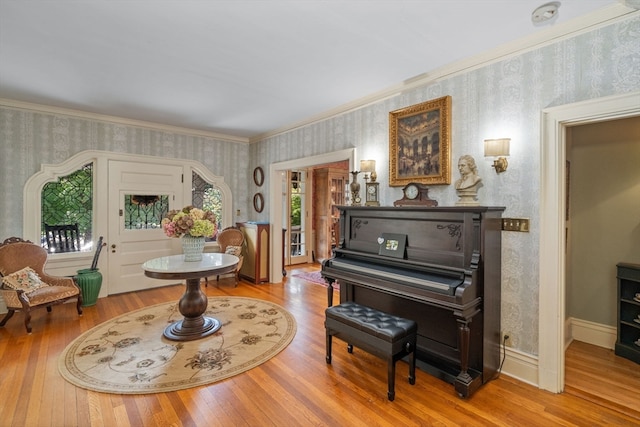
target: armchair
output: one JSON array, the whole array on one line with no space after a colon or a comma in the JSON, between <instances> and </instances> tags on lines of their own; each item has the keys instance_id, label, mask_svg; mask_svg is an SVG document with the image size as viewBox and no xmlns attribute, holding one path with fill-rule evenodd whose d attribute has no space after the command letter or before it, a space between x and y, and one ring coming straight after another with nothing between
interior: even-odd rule
<instances>
[{"instance_id":1,"label":"armchair","mask_svg":"<svg viewBox=\"0 0 640 427\"><path fill-rule=\"evenodd\" d=\"M236 256L240 259L234 272L235 276L235 285L237 286L239 279L239 273L243 263L243 257L244 235L240 229L233 227L227 227L218 233L217 240L219 247L220 245L221 252L231 254ZM219 275L215 280L219 281Z\"/></svg>"},{"instance_id":2,"label":"armchair","mask_svg":"<svg viewBox=\"0 0 640 427\"><path fill-rule=\"evenodd\" d=\"M5 240L0 246L0 294L4 298L8 311L0 323L0 327L3 327L16 311L22 310L24 314L24 323L28 333L32 332L31 323L31 310L44 307L51 313L51 305L59 304L71 299L77 299L77 314L82 315L82 295L73 278L51 276L44 272L44 266L47 260L47 251L40 246L16 237L12 237Z\"/></svg>"}]
</instances>

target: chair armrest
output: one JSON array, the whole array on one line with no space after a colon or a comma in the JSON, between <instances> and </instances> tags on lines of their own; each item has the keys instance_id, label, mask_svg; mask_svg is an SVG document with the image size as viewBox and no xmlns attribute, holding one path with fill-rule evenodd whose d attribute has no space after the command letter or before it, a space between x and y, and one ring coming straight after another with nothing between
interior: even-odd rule
<instances>
[{"instance_id":1,"label":"chair armrest","mask_svg":"<svg viewBox=\"0 0 640 427\"><path fill-rule=\"evenodd\" d=\"M6 305L8 308L19 309L23 307L22 301L19 297L20 293L24 292L12 289L0 288L0 294L4 300Z\"/></svg>"}]
</instances>

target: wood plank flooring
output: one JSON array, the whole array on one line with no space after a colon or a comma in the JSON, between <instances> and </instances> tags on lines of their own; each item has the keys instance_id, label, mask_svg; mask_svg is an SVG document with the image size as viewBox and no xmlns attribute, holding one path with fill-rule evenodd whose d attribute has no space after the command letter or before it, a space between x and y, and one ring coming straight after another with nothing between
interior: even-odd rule
<instances>
[{"instance_id":1,"label":"wood plank flooring","mask_svg":"<svg viewBox=\"0 0 640 427\"><path fill-rule=\"evenodd\" d=\"M86 307L82 317L78 317L73 303L54 307L52 314L40 309L33 313L32 335L25 334L22 313L17 313L0 332L0 427L133 426L449 426L562 426L639 425L638 412L619 405L604 405L608 392L619 380L601 381L597 399L590 399L570 393L551 394L503 375L485 385L468 400L459 399L452 386L418 370L416 384L411 386L406 379L408 368L405 362L397 363L396 400L390 403L386 397L386 363L357 349L350 355L339 339L335 341L332 366L325 363L324 310L326 306L326 291L324 287L294 277L293 269L283 283L254 285L244 282L233 288L233 279L222 279L218 288L213 280L205 290L208 296L237 295L264 299L285 306L295 317L299 326L294 340L286 349L264 364L245 373L214 384L174 392L144 395L115 395L88 391L69 384L57 373L58 356L74 338L88 329L113 317L145 306L179 299L185 287L179 285L103 298L93 307ZM578 361L585 353L579 349L567 352L568 377L579 378L570 388L578 390L580 382L594 382L584 365L596 363L589 359ZM318 266L305 265L298 269L311 270ZM586 350L590 357L597 357L597 352ZM573 372L574 352L577 366Z\"/></svg>"},{"instance_id":2,"label":"wood plank flooring","mask_svg":"<svg viewBox=\"0 0 640 427\"><path fill-rule=\"evenodd\" d=\"M627 359L615 355L613 350L577 341L573 341L565 353L565 393L580 397L596 404L617 410L623 411L638 418L640 426L640 365Z\"/></svg>"}]
</instances>

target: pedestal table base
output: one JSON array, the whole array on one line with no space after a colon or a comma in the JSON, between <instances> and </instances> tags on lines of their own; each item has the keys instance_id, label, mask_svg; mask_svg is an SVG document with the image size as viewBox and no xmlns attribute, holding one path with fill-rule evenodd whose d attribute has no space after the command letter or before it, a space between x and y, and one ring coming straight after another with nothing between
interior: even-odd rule
<instances>
[{"instance_id":1,"label":"pedestal table base","mask_svg":"<svg viewBox=\"0 0 640 427\"><path fill-rule=\"evenodd\" d=\"M200 287L200 278L186 280L186 289L178 304L179 311L185 318L173 323L166 327L164 331L164 336L168 339L178 341L186 341L198 339L208 336L218 331L222 324L215 318L204 316L208 303L208 299Z\"/></svg>"}]
</instances>

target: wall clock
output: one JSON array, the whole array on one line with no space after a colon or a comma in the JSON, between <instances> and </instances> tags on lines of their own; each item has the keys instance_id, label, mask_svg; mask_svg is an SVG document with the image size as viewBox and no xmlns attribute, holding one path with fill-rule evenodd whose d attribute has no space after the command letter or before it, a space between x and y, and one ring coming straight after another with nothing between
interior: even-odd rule
<instances>
[{"instance_id":1,"label":"wall clock","mask_svg":"<svg viewBox=\"0 0 640 427\"><path fill-rule=\"evenodd\" d=\"M438 205L438 202L428 197L428 187L420 183L413 182L408 184L402 189L403 195L402 199L397 200L394 202L394 206L428 206L432 207Z\"/></svg>"}]
</instances>

